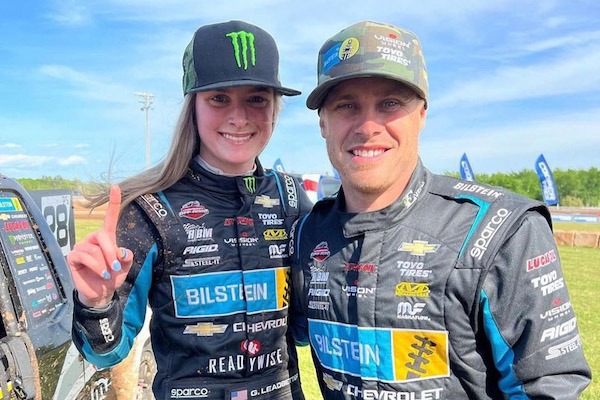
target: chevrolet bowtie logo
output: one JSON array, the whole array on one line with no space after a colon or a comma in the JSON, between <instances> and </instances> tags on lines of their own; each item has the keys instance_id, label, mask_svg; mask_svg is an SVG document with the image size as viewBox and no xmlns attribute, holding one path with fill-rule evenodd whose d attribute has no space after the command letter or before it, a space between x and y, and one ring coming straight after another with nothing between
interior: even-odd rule
<instances>
[{"instance_id":1,"label":"chevrolet bowtie logo","mask_svg":"<svg viewBox=\"0 0 600 400\"><path fill-rule=\"evenodd\" d=\"M215 325L211 323L198 323L195 325L187 325L183 333L186 334L195 334L198 336L212 336L215 334L220 334L224 333L228 326L229 325L223 324L219 325Z\"/></svg>"},{"instance_id":2,"label":"chevrolet bowtie logo","mask_svg":"<svg viewBox=\"0 0 600 400\"><path fill-rule=\"evenodd\" d=\"M440 246L439 244L429 244L427 241L413 240L412 243L404 242L402 244L397 250L400 251L408 252L412 255L423 256L428 253L433 253L437 251Z\"/></svg>"},{"instance_id":3,"label":"chevrolet bowtie logo","mask_svg":"<svg viewBox=\"0 0 600 400\"><path fill-rule=\"evenodd\" d=\"M272 207L280 204L280 200L278 199L273 199L265 195L258 195L260 196L256 196L254 203L257 204L261 205L266 208L272 208Z\"/></svg>"},{"instance_id":4,"label":"chevrolet bowtie logo","mask_svg":"<svg viewBox=\"0 0 600 400\"><path fill-rule=\"evenodd\" d=\"M323 373L323 381L327 386L330 390L335 390L340 391L342 388L343 383L342 382L335 379L330 375L326 373Z\"/></svg>"}]
</instances>

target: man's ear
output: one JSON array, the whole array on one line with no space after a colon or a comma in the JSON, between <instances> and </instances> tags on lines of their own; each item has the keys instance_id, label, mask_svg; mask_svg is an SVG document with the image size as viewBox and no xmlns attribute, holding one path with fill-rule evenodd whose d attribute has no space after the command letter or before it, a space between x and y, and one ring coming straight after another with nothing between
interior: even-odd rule
<instances>
[{"instance_id":1,"label":"man's ear","mask_svg":"<svg viewBox=\"0 0 600 400\"><path fill-rule=\"evenodd\" d=\"M319 119L319 126L321 131L321 135L324 139L325 137L324 124L323 119L321 116Z\"/></svg>"},{"instance_id":2,"label":"man's ear","mask_svg":"<svg viewBox=\"0 0 600 400\"><path fill-rule=\"evenodd\" d=\"M426 120L427 112L427 110L426 103L423 101L420 107L419 114L419 131L420 131L424 128Z\"/></svg>"}]
</instances>

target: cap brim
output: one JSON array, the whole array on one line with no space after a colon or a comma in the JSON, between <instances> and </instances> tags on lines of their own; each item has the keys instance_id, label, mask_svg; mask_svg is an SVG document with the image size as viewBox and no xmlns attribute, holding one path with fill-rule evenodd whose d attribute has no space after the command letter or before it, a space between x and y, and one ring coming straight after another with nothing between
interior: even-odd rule
<instances>
[{"instance_id":1,"label":"cap brim","mask_svg":"<svg viewBox=\"0 0 600 400\"><path fill-rule=\"evenodd\" d=\"M188 93L202 92L206 91L230 88L232 87L249 86L259 86L272 88L281 95L292 96L300 95L302 93L300 91L280 86L272 85L274 84L256 80L237 80L235 81L230 81L214 83L209 85L202 86L188 90L187 94Z\"/></svg>"},{"instance_id":2,"label":"cap brim","mask_svg":"<svg viewBox=\"0 0 600 400\"><path fill-rule=\"evenodd\" d=\"M376 77L385 78L403 83L415 91L418 96L426 100L426 97L422 90L407 80L402 79L399 77L375 71L370 72L361 71L353 74L349 74L336 78L331 79L317 86L308 96L306 102L306 106L310 109L315 110L320 108L328 93L334 86L342 82L350 79Z\"/></svg>"}]
</instances>

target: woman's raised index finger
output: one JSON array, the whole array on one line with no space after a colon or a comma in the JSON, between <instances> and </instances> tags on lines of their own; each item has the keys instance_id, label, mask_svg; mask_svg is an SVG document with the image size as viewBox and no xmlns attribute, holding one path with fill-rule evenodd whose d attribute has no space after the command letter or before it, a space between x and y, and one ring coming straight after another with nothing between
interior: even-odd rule
<instances>
[{"instance_id":1,"label":"woman's raised index finger","mask_svg":"<svg viewBox=\"0 0 600 400\"><path fill-rule=\"evenodd\" d=\"M121 193L120 189L118 185L113 185L110 187L108 207L107 208L103 225L103 230L116 236L116 232L119 215L121 204Z\"/></svg>"}]
</instances>

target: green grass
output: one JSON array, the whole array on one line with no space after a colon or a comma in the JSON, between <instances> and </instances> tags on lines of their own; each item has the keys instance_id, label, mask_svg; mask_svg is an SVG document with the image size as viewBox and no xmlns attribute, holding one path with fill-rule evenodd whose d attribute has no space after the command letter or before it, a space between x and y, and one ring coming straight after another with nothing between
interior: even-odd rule
<instances>
[{"instance_id":1,"label":"green grass","mask_svg":"<svg viewBox=\"0 0 600 400\"><path fill-rule=\"evenodd\" d=\"M566 281L577 317L585 354L592 370L593 378L592 383L579 399L583 400L600 400L600 310L596 302L600 285L600 249L559 246L559 252ZM298 347L302 384L307 399L322 399L316 379L309 347ZM80 240L87 234L100 227L102 220L76 220L76 241ZM575 229L584 230L589 227L591 231L600 231L600 224L577 224ZM569 229L558 226L569 225L568 223L555 224L555 229Z\"/></svg>"},{"instance_id":2,"label":"green grass","mask_svg":"<svg viewBox=\"0 0 600 400\"><path fill-rule=\"evenodd\" d=\"M560 246L559 250L566 282L568 286L572 304L577 316L578 325L586 358L592 369L592 383L580 398L584 400L593 400L600 399L600 382L599 377L600 369L600 314L598 304L598 291L600 287L600 274L598 270L600 266L600 249Z\"/></svg>"},{"instance_id":3,"label":"green grass","mask_svg":"<svg viewBox=\"0 0 600 400\"><path fill-rule=\"evenodd\" d=\"M101 220L87 219L75 219L75 230L76 242L80 241L88 234L95 230L99 229L102 225L103 221Z\"/></svg>"}]
</instances>

